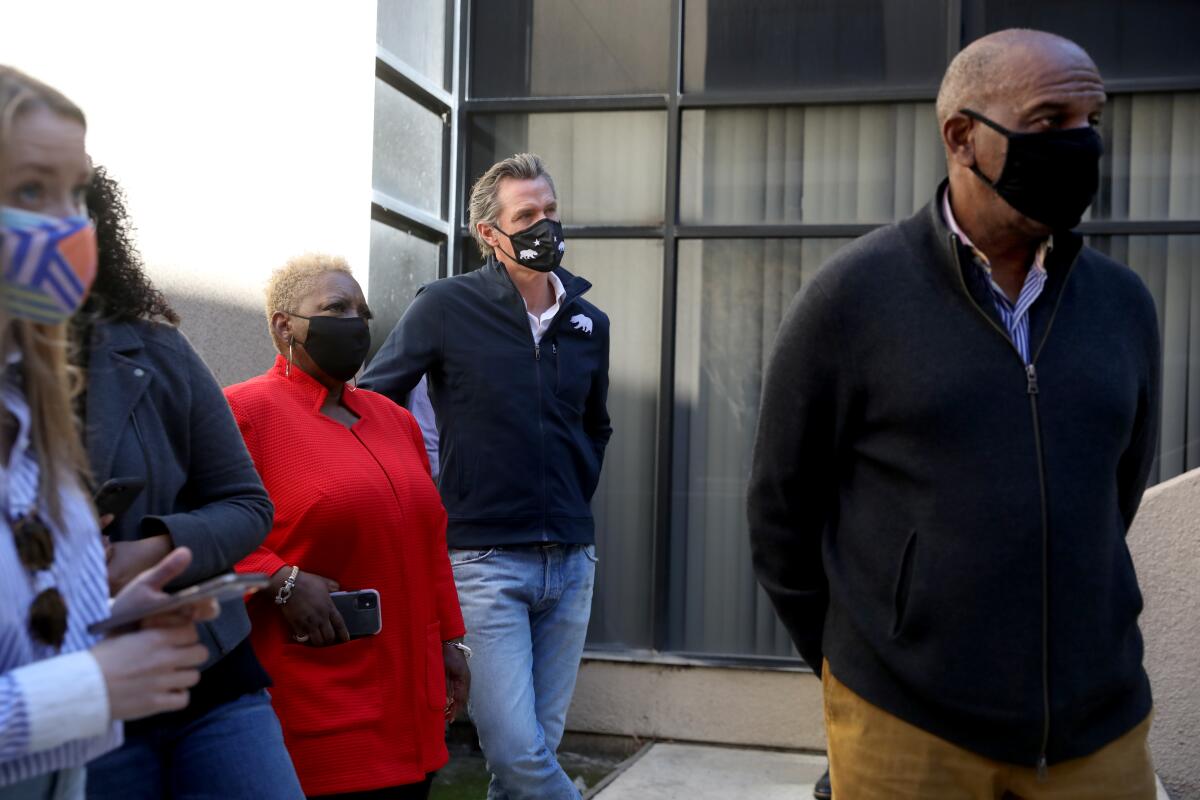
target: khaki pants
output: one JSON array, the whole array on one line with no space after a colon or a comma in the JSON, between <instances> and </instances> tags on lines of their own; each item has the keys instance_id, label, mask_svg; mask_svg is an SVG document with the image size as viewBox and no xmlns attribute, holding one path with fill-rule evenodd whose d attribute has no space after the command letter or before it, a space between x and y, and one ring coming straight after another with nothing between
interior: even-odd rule
<instances>
[{"instance_id":1,"label":"khaki pants","mask_svg":"<svg viewBox=\"0 0 1200 800\"><path fill-rule=\"evenodd\" d=\"M833 796L842 800L1000 800L1007 798L1037 800L1156 800L1156 781L1148 748L1149 716L1135 728L1093 754L1051 766L1044 780L1039 781L1036 769L991 760L950 743L904 721L865 701L836 679L826 662L823 669L824 708Z\"/></svg>"}]
</instances>

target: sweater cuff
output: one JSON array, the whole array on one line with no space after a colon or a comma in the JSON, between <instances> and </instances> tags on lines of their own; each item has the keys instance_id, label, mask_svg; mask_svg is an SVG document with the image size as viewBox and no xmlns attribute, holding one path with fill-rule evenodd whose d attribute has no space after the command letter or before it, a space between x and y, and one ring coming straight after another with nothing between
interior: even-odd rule
<instances>
[{"instance_id":1,"label":"sweater cuff","mask_svg":"<svg viewBox=\"0 0 1200 800\"><path fill-rule=\"evenodd\" d=\"M23 694L30 724L30 753L54 748L68 741L97 737L107 733L110 722L110 709L106 683L98 663L89 651L81 651L40 661L12 670L9 674Z\"/></svg>"},{"instance_id":2,"label":"sweater cuff","mask_svg":"<svg viewBox=\"0 0 1200 800\"><path fill-rule=\"evenodd\" d=\"M285 561L273 552L264 548L260 548L246 557L235 565L234 570L239 573L264 573L270 577L287 565Z\"/></svg>"},{"instance_id":3,"label":"sweater cuff","mask_svg":"<svg viewBox=\"0 0 1200 800\"><path fill-rule=\"evenodd\" d=\"M149 515L143 518L141 524L141 535L145 537L166 534L174 547L188 547L192 554L192 559L186 569L168 585L169 591L189 586L211 576L204 572L206 565L201 557L205 551L213 546L214 538L208 526L188 512L184 512L163 516Z\"/></svg>"}]
</instances>

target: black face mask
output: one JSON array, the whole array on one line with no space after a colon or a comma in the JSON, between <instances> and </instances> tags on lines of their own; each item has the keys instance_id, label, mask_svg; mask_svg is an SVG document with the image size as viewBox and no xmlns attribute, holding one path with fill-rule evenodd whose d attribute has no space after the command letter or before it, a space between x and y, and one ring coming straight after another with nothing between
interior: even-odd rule
<instances>
[{"instance_id":1,"label":"black face mask","mask_svg":"<svg viewBox=\"0 0 1200 800\"><path fill-rule=\"evenodd\" d=\"M1092 202L1099 185L1099 164L1103 151L1103 142L1098 132L1092 127L1029 133L1012 132L974 111L961 108L961 113L992 128L1007 138L1008 148L1003 169L995 182L989 179L973 164L972 171L1018 212L1055 230L1068 230L1079 224L1083 214Z\"/></svg>"},{"instance_id":2,"label":"black face mask","mask_svg":"<svg viewBox=\"0 0 1200 800\"><path fill-rule=\"evenodd\" d=\"M355 376L365 360L370 347L370 331L367 321L361 317L340 317L318 316L306 317L296 314L291 315L309 321L307 341L300 342L318 368L332 379L345 383Z\"/></svg>"},{"instance_id":3,"label":"black face mask","mask_svg":"<svg viewBox=\"0 0 1200 800\"><path fill-rule=\"evenodd\" d=\"M518 264L540 272L549 273L560 265L566 248L561 223L547 218L543 218L529 227L519 232L508 234L496 226L496 230L508 237L513 248L513 253L505 253Z\"/></svg>"}]
</instances>

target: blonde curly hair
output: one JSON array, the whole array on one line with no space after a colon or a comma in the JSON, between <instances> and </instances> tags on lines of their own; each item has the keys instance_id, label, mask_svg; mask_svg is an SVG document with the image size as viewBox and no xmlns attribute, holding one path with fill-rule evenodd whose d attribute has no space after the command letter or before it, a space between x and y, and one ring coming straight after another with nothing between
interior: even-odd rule
<instances>
[{"instance_id":1,"label":"blonde curly hair","mask_svg":"<svg viewBox=\"0 0 1200 800\"><path fill-rule=\"evenodd\" d=\"M310 292L318 279L328 272L340 272L353 276L347 260L341 256L319 253L307 253L288 260L285 265L272 273L265 290L265 310L269 333L279 353L286 353L286 342L277 336L271 321L275 312L294 313L304 296Z\"/></svg>"}]
</instances>

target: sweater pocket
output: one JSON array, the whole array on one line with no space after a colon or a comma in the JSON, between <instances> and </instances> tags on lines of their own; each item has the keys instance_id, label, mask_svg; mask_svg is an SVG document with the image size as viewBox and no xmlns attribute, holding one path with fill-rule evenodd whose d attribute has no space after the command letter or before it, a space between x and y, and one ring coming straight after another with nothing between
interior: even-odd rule
<instances>
[{"instance_id":1,"label":"sweater pocket","mask_svg":"<svg viewBox=\"0 0 1200 800\"><path fill-rule=\"evenodd\" d=\"M914 529L908 536L902 554L899 568L895 582L893 595L894 599L893 620L891 638L900 638L904 632L906 620L909 614L910 599L917 542L917 534Z\"/></svg>"},{"instance_id":2,"label":"sweater pocket","mask_svg":"<svg viewBox=\"0 0 1200 800\"><path fill-rule=\"evenodd\" d=\"M271 691L273 703L285 730L292 736L310 736L373 728L384 715L381 670L373 636L328 647L311 647L299 644L289 644L284 647L284 657L279 665L265 664L276 683Z\"/></svg>"},{"instance_id":3,"label":"sweater pocket","mask_svg":"<svg viewBox=\"0 0 1200 800\"><path fill-rule=\"evenodd\" d=\"M442 644L439 623L427 624L426 643L426 686L427 700L430 710L440 711L445 709L447 701L447 692Z\"/></svg>"}]
</instances>

